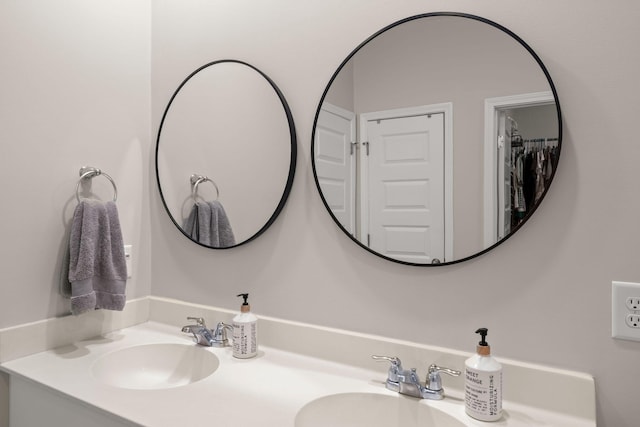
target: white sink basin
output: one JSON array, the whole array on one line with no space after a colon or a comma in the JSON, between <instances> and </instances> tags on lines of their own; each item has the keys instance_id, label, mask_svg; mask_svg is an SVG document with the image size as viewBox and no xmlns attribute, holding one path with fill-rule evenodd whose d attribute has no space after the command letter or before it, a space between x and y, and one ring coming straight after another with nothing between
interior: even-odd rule
<instances>
[{"instance_id":1,"label":"white sink basin","mask_svg":"<svg viewBox=\"0 0 640 427\"><path fill-rule=\"evenodd\" d=\"M98 359L92 366L92 373L95 378L106 384L116 387L130 389L160 389L178 387L193 383L207 377L216 371L219 365L219 359L206 348L201 346L171 343L158 343L129 347L106 354Z\"/></svg>"},{"instance_id":2,"label":"white sink basin","mask_svg":"<svg viewBox=\"0 0 640 427\"><path fill-rule=\"evenodd\" d=\"M434 408L417 399L401 395L392 396L372 393L346 393L326 396L310 402L299 411L295 420L295 427L402 427L427 427L431 426L444 427L464 427L464 424L444 412Z\"/></svg>"}]
</instances>

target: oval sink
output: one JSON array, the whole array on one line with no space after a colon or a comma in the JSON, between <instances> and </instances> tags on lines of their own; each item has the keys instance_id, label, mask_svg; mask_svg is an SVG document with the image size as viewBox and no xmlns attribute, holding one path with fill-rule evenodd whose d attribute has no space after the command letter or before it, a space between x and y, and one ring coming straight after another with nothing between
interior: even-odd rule
<instances>
[{"instance_id":1,"label":"oval sink","mask_svg":"<svg viewBox=\"0 0 640 427\"><path fill-rule=\"evenodd\" d=\"M211 375L219 367L219 359L212 353L203 347L192 345L169 343L160 343L128 347L102 356L92 365L92 373L94 377L106 384L116 387L131 389L158 389L178 387L193 383Z\"/></svg>"},{"instance_id":2,"label":"oval sink","mask_svg":"<svg viewBox=\"0 0 640 427\"><path fill-rule=\"evenodd\" d=\"M465 424L442 411L432 407L419 400L401 395L393 396L371 393L347 393L326 396L312 401L303 407L298 413L295 420L295 427L364 427L427 427L431 426L446 427L465 427Z\"/></svg>"}]
</instances>

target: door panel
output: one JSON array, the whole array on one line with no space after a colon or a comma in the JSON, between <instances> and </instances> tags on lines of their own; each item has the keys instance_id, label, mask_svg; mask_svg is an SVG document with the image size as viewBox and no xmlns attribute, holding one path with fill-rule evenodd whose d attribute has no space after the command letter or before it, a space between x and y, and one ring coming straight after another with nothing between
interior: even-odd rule
<instances>
[{"instance_id":1,"label":"door panel","mask_svg":"<svg viewBox=\"0 0 640 427\"><path fill-rule=\"evenodd\" d=\"M368 162L369 220L369 244L372 249L387 256L413 263L428 263L435 259L444 260L444 113L369 121L367 125L370 152Z\"/></svg>"},{"instance_id":2,"label":"door panel","mask_svg":"<svg viewBox=\"0 0 640 427\"><path fill-rule=\"evenodd\" d=\"M324 197L332 212L344 228L353 235L355 231L355 178L354 157L352 153L352 144L355 132L355 118L354 114L336 107L322 108L318 118L316 127L315 156L316 172Z\"/></svg>"}]
</instances>

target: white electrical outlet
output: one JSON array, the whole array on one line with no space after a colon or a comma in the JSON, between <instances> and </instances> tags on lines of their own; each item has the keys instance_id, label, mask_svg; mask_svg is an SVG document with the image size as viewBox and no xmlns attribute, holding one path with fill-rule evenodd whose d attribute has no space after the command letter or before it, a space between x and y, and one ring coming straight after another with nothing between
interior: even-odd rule
<instances>
[{"instance_id":1,"label":"white electrical outlet","mask_svg":"<svg viewBox=\"0 0 640 427\"><path fill-rule=\"evenodd\" d=\"M637 296L633 297L628 297L626 300L626 305L629 310L634 311L640 310L640 296Z\"/></svg>"},{"instance_id":2,"label":"white electrical outlet","mask_svg":"<svg viewBox=\"0 0 640 427\"><path fill-rule=\"evenodd\" d=\"M126 265L127 274L127 278L131 278L132 277L133 267L132 268L133 262L132 245L124 245L124 249Z\"/></svg>"},{"instance_id":3,"label":"white electrical outlet","mask_svg":"<svg viewBox=\"0 0 640 427\"><path fill-rule=\"evenodd\" d=\"M612 281L612 337L627 340L640 341L640 283L624 282Z\"/></svg>"},{"instance_id":4,"label":"white electrical outlet","mask_svg":"<svg viewBox=\"0 0 640 427\"><path fill-rule=\"evenodd\" d=\"M626 316L625 321L627 325L631 328L640 328L640 315L638 314L630 314Z\"/></svg>"}]
</instances>

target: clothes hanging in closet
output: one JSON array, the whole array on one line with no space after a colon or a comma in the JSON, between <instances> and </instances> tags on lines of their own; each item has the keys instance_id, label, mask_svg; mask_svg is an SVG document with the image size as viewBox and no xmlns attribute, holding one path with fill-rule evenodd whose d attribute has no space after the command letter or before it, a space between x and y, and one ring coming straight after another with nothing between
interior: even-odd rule
<instances>
[{"instance_id":1,"label":"clothes hanging in closet","mask_svg":"<svg viewBox=\"0 0 640 427\"><path fill-rule=\"evenodd\" d=\"M511 180L512 189L511 200L511 226L516 226L536 205L542 197L552 177L557 158L557 146L548 144L556 141L538 140L526 141L521 145L513 146L511 156L512 163Z\"/></svg>"}]
</instances>

